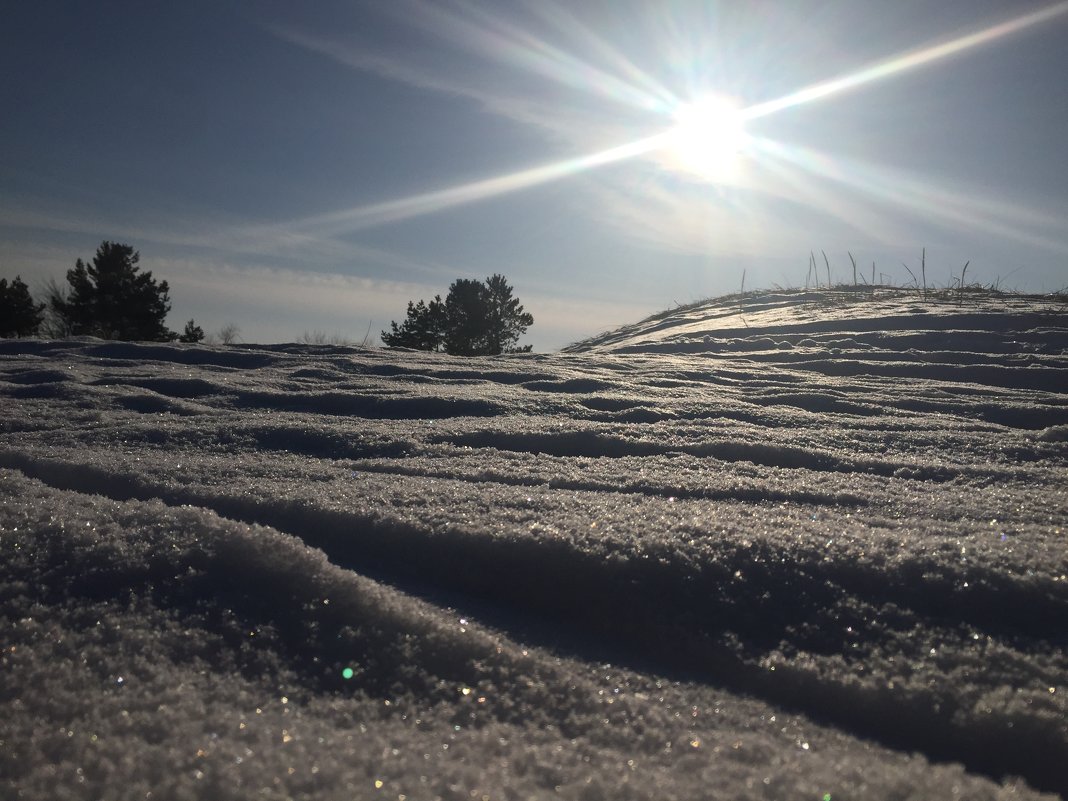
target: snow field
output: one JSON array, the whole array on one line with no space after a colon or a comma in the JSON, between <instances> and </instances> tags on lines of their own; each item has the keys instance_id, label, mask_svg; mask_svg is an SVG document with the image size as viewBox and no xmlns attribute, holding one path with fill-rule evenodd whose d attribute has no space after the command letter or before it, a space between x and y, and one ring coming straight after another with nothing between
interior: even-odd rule
<instances>
[{"instance_id":1,"label":"snow field","mask_svg":"<svg viewBox=\"0 0 1068 801\"><path fill-rule=\"evenodd\" d=\"M98 342L0 341L0 536L4 625L0 782L25 798L159 797L396 798L824 798L1031 797L1034 790L1068 793L1061 767L1068 756L1068 625L1067 336L1060 316L1039 307L982 310L875 304L883 329L854 306L771 299L744 308L747 325L730 329L731 309L691 308L591 344L585 353L470 359L316 346L189 347Z\"/></svg>"}]
</instances>

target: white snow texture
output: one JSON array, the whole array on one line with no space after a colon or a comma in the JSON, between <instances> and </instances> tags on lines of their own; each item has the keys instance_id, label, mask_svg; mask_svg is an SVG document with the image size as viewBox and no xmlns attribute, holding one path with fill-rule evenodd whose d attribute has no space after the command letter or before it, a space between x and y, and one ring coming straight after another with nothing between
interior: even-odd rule
<instances>
[{"instance_id":1,"label":"white snow texture","mask_svg":"<svg viewBox=\"0 0 1068 801\"><path fill-rule=\"evenodd\" d=\"M0 797L7 799L698 799L990 799L1068 796L1068 311L1062 299L953 296L924 301L914 292L758 292L678 309L554 354L465 359L411 352L307 345L217 346L0 340Z\"/></svg>"}]
</instances>

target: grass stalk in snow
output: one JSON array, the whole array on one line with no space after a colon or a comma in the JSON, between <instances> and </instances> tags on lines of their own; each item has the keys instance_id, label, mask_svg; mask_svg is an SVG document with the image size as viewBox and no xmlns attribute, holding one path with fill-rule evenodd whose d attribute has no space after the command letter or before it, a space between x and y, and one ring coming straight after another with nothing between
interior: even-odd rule
<instances>
[{"instance_id":1,"label":"grass stalk in snow","mask_svg":"<svg viewBox=\"0 0 1068 801\"><path fill-rule=\"evenodd\" d=\"M919 293L920 287L919 282L912 270L908 267L909 266L902 261L902 265L906 270L912 278L914 286Z\"/></svg>"},{"instance_id":2,"label":"grass stalk in snow","mask_svg":"<svg viewBox=\"0 0 1068 801\"><path fill-rule=\"evenodd\" d=\"M928 295L926 281L926 269L925 265L926 259L926 250L924 246L922 253L921 260L921 271L923 282L923 295L925 302L928 298Z\"/></svg>"}]
</instances>

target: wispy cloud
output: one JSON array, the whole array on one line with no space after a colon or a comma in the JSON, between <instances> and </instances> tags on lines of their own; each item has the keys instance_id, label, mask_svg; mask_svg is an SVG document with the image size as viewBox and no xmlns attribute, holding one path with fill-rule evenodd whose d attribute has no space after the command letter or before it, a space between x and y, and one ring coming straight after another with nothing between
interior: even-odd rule
<instances>
[{"instance_id":1,"label":"wispy cloud","mask_svg":"<svg viewBox=\"0 0 1068 801\"><path fill-rule=\"evenodd\" d=\"M425 0L409 0L393 6L394 11L425 32L505 69L528 74L611 103L644 111L656 110L669 111L677 100L672 93L612 51L590 33L582 39L582 58L536 33L531 24L522 25L484 6L465 4L449 8L441 3L432 3ZM565 13L551 2L546 2L539 16L548 19L554 11L561 16ZM588 59L594 55L607 56L615 69L604 69ZM628 75L625 79L617 71L621 66ZM571 16L569 21L577 25L577 21Z\"/></svg>"},{"instance_id":2,"label":"wispy cloud","mask_svg":"<svg viewBox=\"0 0 1068 801\"><path fill-rule=\"evenodd\" d=\"M795 145L787 145L764 139L757 143L765 164L773 165L781 179L798 188L830 184L830 191L823 192L825 210L844 220L857 219L859 201L877 205L896 218L936 224L949 231L992 233L1004 238L1058 253L1068 253L1068 241L1063 234L1063 217L1037 208L1026 201L1015 198L1012 202L988 198L976 187L953 186L945 180L937 181L905 171L846 158Z\"/></svg>"},{"instance_id":3,"label":"wispy cloud","mask_svg":"<svg viewBox=\"0 0 1068 801\"><path fill-rule=\"evenodd\" d=\"M75 240L82 238L93 247L102 239L114 239L131 243L148 254L152 245L198 253L207 263L236 263L267 260L291 263L298 261L309 271L322 270L331 271L344 264L363 274L436 278L453 274L457 266L431 260L412 259L393 252L350 242L332 235L322 227L289 223L257 223L234 219L221 220L191 211L181 212L171 209L156 213L147 213L135 220L23 197L20 202L0 201L0 230L27 232L30 240L47 233L72 235ZM75 253L75 257L89 257L91 252Z\"/></svg>"},{"instance_id":4,"label":"wispy cloud","mask_svg":"<svg viewBox=\"0 0 1068 801\"><path fill-rule=\"evenodd\" d=\"M567 101L558 97L546 98L535 92L519 92L482 64L470 64L466 70L443 70L413 54L401 55L360 39L359 34L347 34L344 41L290 28L270 25L269 30L281 39L322 55L353 69L364 71L416 88L466 99L482 111L544 132L558 141L590 147L627 134L627 128L587 104Z\"/></svg>"}]
</instances>

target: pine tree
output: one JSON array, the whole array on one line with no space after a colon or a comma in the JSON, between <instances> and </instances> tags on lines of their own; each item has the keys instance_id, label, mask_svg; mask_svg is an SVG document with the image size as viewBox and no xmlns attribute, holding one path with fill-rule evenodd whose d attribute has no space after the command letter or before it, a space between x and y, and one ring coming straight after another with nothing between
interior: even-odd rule
<instances>
[{"instance_id":1,"label":"pine tree","mask_svg":"<svg viewBox=\"0 0 1068 801\"><path fill-rule=\"evenodd\" d=\"M407 316L401 325L391 321L391 330L380 333L383 343L389 347L402 347L430 351L443 351L453 355L490 355L530 351L532 346L517 347L517 341L533 323L533 318L513 296L513 290L503 275L495 274L483 282L471 279L457 279L450 287L445 302L438 296L428 304L422 301L408 303Z\"/></svg>"},{"instance_id":2,"label":"pine tree","mask_svg":"<svg viewBox=\"0 0 1068 801\"><path fill-rule=\"evenodd\" d=\"M28 337L37 335L43 319L44 304L34 302L25 283L17 275L9 285L7 279L0 279L0 337Z\"/></svg>"},{"instance_id":3,"label":"pine tree","mask_svg":"<svg viewBox=\"0 0 1068 801\"><path fill-rule=\"evenodd\" d=\"M195 324L195 320L191 319L186 323L183 333L177 339L183 343L196 343L200 342L204 339L205 335L203 328Z\"/></svg>"},{"instance_id":4,"label":"pine tree","mask_svg":"<svg viewBox=\"0 0 1068 801\"><path fill-rule=\"evenodd\" d=\"M446 329L444 341L445 350L448 354L465 356L484 355L490 353L487 337L489 333L487 316L486 287L480 281L471 279L458 279L450 287L445 306L446 316Z\"/></svg>"},{"instance_id":5,"label":"pine tree","mask_svg":"<svg viewBox=\"0 0 1068 801\"><path fill-rule=\"evenodd\" d=\"M401 347L427 351L439 351L443 349L446 324L445 305L438 295L428 304L421 300L417 303L409 302L405 321L400 326L395 322L391 322L391 331L381 331L381 340L389 347Z\"/></svg>"},{"instance_id":6,"label":"pine tree","mask_svg":"<svg viewBox=\"0 0 1068 801\"><path fill-rule=\"evenodd\" d=\"M503 275L496 274L486 279L487 352L493 354L523 352L530 352L531 345L517 347L518 340L533 323L533 318L512 294L513 290Z\"/></svg>"},{"instance_id":7,"label":"pine tree","mask_svg":"<svg viewBox=\"0 0 1068 801\"><path fill-rule=\"evenodd\" d=\"M73 335L92 335L107 339L154 341L173 341L178 335L165 327L164 320L170 309L167 281L157 283L150 272L141 272L138 266L139 254L128 245L103 241L89 265L78 259L74 268L66 273L70 291L66 298L52 297L53 310L67 324Z\"/></svg>"}]
</instances>

